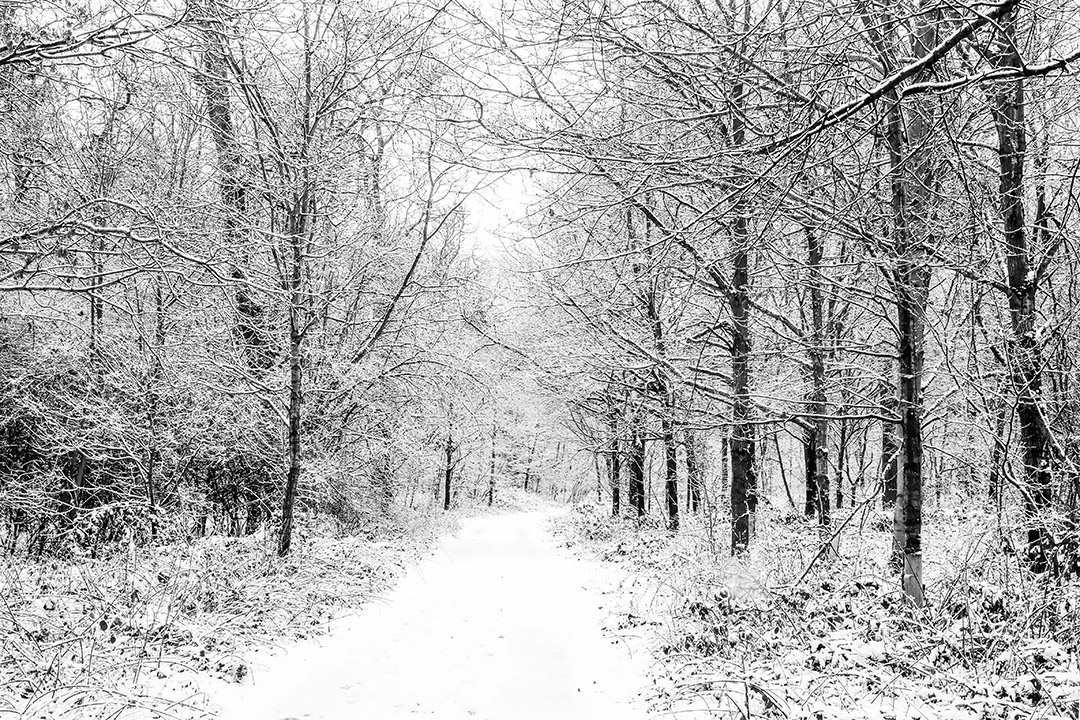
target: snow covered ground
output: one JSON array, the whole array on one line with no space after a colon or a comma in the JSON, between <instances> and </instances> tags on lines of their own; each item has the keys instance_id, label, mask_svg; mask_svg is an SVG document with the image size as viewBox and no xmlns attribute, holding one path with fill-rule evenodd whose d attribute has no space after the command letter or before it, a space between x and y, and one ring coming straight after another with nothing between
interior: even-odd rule
<instances>
[{"instance_id":1,"label":"snow covered ground","mask_svg":"<svg viewBox=\"0 0 1080 720\"><path fill-rule=\"evenodd\" d=\"M341 623L329 637L297 644L251 668L251 678L243 685L218 687L222 720L353 719L390 720L425 717L441 720L637 720L648 717L640 694L648 684L648 654L642 642L614 637L602 629L611 623L600 592L614 584L613 567L577 557L558 547L547 530L548 515L538 512L466 518L458 536L446 540L436 554L409 573L385 599Z\"/></svg>"}]
</instances>

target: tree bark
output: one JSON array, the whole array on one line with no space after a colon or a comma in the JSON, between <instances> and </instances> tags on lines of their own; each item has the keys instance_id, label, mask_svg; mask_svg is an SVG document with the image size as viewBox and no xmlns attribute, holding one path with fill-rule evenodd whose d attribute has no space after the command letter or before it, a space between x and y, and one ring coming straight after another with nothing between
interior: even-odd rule
<instances>
[{"instance_id":1,"label":"tree bark","mask_svg":"<svg viewBox=\"0 0 1080 720\"><path fill-rule=\"evenodd\" d=\"M150 438L150 445L147 462L147 477L146 484L148 511L150 522L150 539L156 540L158 533L156 487L156 467L161 455L159 446L160 398L160 389L164 380L164 368L162 358L166 339L165 318L165 307L162 289L162 280L159 276L154 283L154 321L155 325L154 346L152 353L152 372L150 376L150 391L148 395L148 408L147 412Z\"/></svg>"},{"instance_id":2,"label":"tree bark","mask_svg":"<svg viewBox=\"0 0 1080 720\"><path fill-rule=\"evenodd\" d=\"M443 508L447 512L451 506L451 500L454 444L452 437L452 422L448 424L448 428L444 450L445 454L444 480L443 484L444 488L443 496L444 502Z\"/></svg>"},{"instance_id":3,"label":"tree bark","mask_svg":"<svg viewBox=\"0 0 1080 720\"><path fill-rule=\"evenodd\" d=\"M805 485L804 513L805 517L815 517L818 511L817 464L817 448L816 431L812 429L806 432L803 442Z\"/></svg>"},{"instance_id":4,"label":"tree bark","mask_svg":"<svg viewBox=\"0 0 1080 720\"><path fill-rule=\"evenodd\" d=\"M534 434L534 438L531 445L526 465L526 468L524 476L524 490L529 491L529 484L532 472L532 467L538 436ZM535 491L539 491L539 487L537 486Z\"/></svg>"},{"instance_id":5,"label":"tree bark","mask_svg":"<svg viewBox=\"0 0 1080 720\"><path fill-rule=\"evenodd\" d=\"M604 474L609 472L610 459L603 452L597 452L593 454L594 460L594 467L596 474L596 482L597 504L602 503L602 493L606 475ZM602 473L600 466L600 458L602 454L605 458L605 471Z\"/></svg>"},{"instance_id":6,"label":"tree bark","mask_svg":"<svg viewBox=\"0 0 1080 720\"><path fill-rule=\"evenodd\" d=\"M720 473L720 497L730 493L730 445L729 428L722 429L721 442Z\"/></svg>"},{"instance_id":7,"label":"tree bark","mask_svg":"<svg viewBox=\"0 0 1080 720\"><path fill-rule=\"evenodd\" d=\"M732 322L733 425L730 445L732 474L730 495L732 528L731 547L733 554L745 550L751 541L752 515L756 511L757 493L755 430L753 423L753 407L750 395L751 370L750 365L751 344L749 322L749 254L747 232L747 218L741 211L735 223L735 236L736 248L734 264L733 289L729 300Z\"/></svg>"},{"instance_id":8,"label":"tree bark","mask_svg":"<svg viewBox=\"0 0 1080 720\"><path fill-rule=\"evenodd\" d=\"M934 243L928 226L936 180L932 150L928 149L935 114L932 105L936 97L928 95L919 96L909 114L904 112L898 92L893 88L884 98L889 105L885 134L889 155L893 244L896 260L894 279L897 301L899 387L898 400L902 445L897 500L894 511L894 563L899 565L902 589L916 606L923 605L922 554L922 475L923 453L921 425L923 412L922 385L924 342L924 320L931 276L928 261L928 248ZM911 54L918 60L926 58L936 44L937 30L941 21L940 12L931 10L924 4L914 16ZM884 37L878 36L876 28L870 32L878 41L879 56L886 73L893 72L898 63L898 42L894 18L886 11L881 27L890 28ZM928 71L924 70L914 80L926 80Z\"/></svg>"},{"instance_id":9,"label":"tree bark","mask_svg":"<svg viewBox=\"0 0 1080 720\"><path fill-rule=\"evenodd\" d=\"M608 454L609 483L612 501L612 517L620 517L620 465L619 442L619 414L617 406L612 402L609 418L609 428L610 434Z\"/></svg>"},{"instance_id":10,"label":"tree bark","mask_svg":"<svg viewBox=\"0 0 1080 720\"><path fill-rule=\"evenodd\" d=\"M224 28L214 27L220 14L217 0L208 0L206 10L211 17L206 28L201 71L195 76L203 91L209 125L216 152L220 183L220 196L224 211L222 239L225 247L239 259L231 268L237 314L235 332L247 362L252 369L266 370L273 360L263 324L264 309L249 290L244 266L251 255L246 235L248 224L248 189L244 177L244 159L240 148L230 107L228 78L231 74L228 53L223 37Z\"/></svg>"},{"instance_id":11,"label":"tree bark","mask_svg":"<svg viewBox=\"0 0 1080 720\"><path fill-rule=\"evenodd\" d=\"M651 383L659 397L661 405L661 436L664 449L665 463L665 500L669 530L677 532L679 525L679 510L677 476L677 462L675 436L675 398L674 389L663 366L654 367L655 382ZM652 329L655 352L661 360L666 359L666 343L663 325L654 282L649 282L644 295L645 310ZM649 244L651 226L646 219L646 248Z\"/></svg>"},{"instance_id":12,"label":"tree bark","mask_svg":"<svg viewBox=\"0 0 1080 720\"><path fill-rule=\"evenodd\" d=\"M920 290L921 281L914 272L914 267L907 274L912 281L903 289L899 315L900 345L900 405L902 412L902 467L894 516L894 544L900 556L903 591L920 607L923 602L921 570L922 486L922 467L923 461L921 423L922 407L921 389L924 329L919 314L922 309L915 294Z\"/></svg>"},{"instance_id":13,"label":"tree bark","mask_svg":"<svg viewBox=\"0 0 1080 720\"><path fill-rule=\"evenodd\" d=\"M1038 279L1033 268L1025 221L1024 194L1025 190L1024 169L1027 141L1025 119L1025 86L1022 74L1023 62L1018 48L1017 13L1013 10L1003 16L999 26L999 45L993 56L994 65L1018 72L1013 79L995 81L991 99L991 109L998 137L999 186L1008 286L1008 297L1012 335L1010 345L1011 375L1017 399L1016 411L1027 492L1025 506L1028 528L1028 558L1032 571L1041 573L1048 570L1053 539L1045 524L1045 515L1052 503L1049 442L1040 419L1042 372L1041 346L1036 334Z\"/></svg>"},{"instance_id":14,"label":"tree bark","mask_svg":"<svg viewBox=\"0 0 1080 720\"><path fill-rule=\"evenodd\" d=\"M306 4L303 9L303 37L304 61L303 74L305 86L302 107L300 146L293 161L296 172L286 206L285 233L289 260L284 284L288 292L289 381L288 430L288 470L282 506L282 521L278 551L280 556L285 556L290 548L295 504L302 464L301 429L303 393L303 345L306 338L308 314L308 300L304 288L307 248L314 225L316 185L309 160L314 130L312 117L313 101L311 93L313 51L309 33Z\"/></svg>"},{"instance_id":15,"label":"tree bark","mask_svg":"<svg viewBox=\"0 0 1080 720\"><path fill-rule=\"evenodd\" d=\"M493 506L495 491L496 453L496 427L493 422L491 434L491 451L490 458L489 481L488 503L489 507Z\"/></svg>"},{"instance_id":16,"label":"tree bark","mask_svg":"<svg viewBox=\"0 0 1080 720\"><path fill-rule=\"evenodd\" d=\"M672 532L679 530L679 502L677 476L677 448L675 440L674 420L668 413L662 420L662 431L665 454L665 489L666 507L668 515L668 527Z\"/></svg>"},{"instance_id":17,"label":"tree bark","mask_svg":"<svg viewBox=\"0 0 1080 720\"><path fill-rule=\"evenodd\" d=\"M758 491L754 417L751 390L750 270L751 260L748 211L744 199L739 198L733 210L732 241L733 274L727 296L731 320L731 345L733 420L731 444L731 553L738 553L749 547L753 526L753 516L756 511ZM746 139L745 107L747 90L741 77L732 84L731 142L734 147L744 146ZM748 1L744 7L743 23L749 30L751 5Z\"/></svg>"},{"instance_id":18,"label":"tree bark","mask_svg":"<svg viewBox=\"0 0 1080 720\"><path fill-rule=\"evenodd\" d=\"M828 527L831 521L829 478L829 437L830 427L826 386L825 348L826 338L824 315L824 295L822 287L822 264L824 245L819 234L807 227L806 234L809 277L809 291L812 323L810 349L811 383L810 409L813 416L814 432L815 473L814 482L817 505L816 509L820 527Z\"/></svg>"},{"instance_id":19,"label":"tree bark","mask_svg":"<svg viewBox=\"0 0 1080 720\"><path fill-rule=\"evenodd\" d=\"M291 544L295 505L302 464L301 423L303 389L302 350L305 328L304 298L302 290L304 262L304 245L307 240L307 230L309 210L306 187L290 212L288 241L291 253L291 264L289 280L289 398L287 420L287 446L288 468L282 507L282 520L277 554L284 556L288 554Z\"/></svg>"},{"instance_id":20,"label":"tree bark","mask_svg":"<svg viewBox=\"0 0 1080 720\"><path fill-rule=\"evenodd\" d=\"M837 456L835 464L835 486L836 498L835 507L838 509L842 508L844 503L843 482L847 450L849 430L849 420L842 415L847 409L842 405L839 410L841 417L839 421L839 435L837 449ZM854 504L854 497L852 501Z\"/></svg>"},{"instance_id":21,"label":"tree bark","mask_svg":"<svg viewBox=\"0 0 1080 720\"><path fill-rule=\"evenodd\" d=\"M696 515L700 510L703 486L703 477L700 458L697 447L698 438L694 432L689 430L684 430L684 442L686 458L686 466L688 490L688 509Z\"/></svg>"},{"instance_id":22,"label":"tree bark","mask_svg":"<svg viewBox=\"0 0 1080 720\"><path fill-rule=\"evenodd\" d=\"M645 440L636 420L632 426L629 453L629 502L639 518L646 514L645 507L645 489L644 476L645 454Z\"/></svg>"}]
</instances>

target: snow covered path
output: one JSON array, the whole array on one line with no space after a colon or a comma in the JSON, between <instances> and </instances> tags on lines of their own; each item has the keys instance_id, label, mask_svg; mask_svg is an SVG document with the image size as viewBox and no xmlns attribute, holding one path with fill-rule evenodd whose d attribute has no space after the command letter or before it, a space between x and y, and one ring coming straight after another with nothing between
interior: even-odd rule
<instances>
[{"instance_id":1,"label":"snow covered path","mask_svg":"<svg viewBox=\"0 0 1080 720\"><path fill-rule=\"evenodd\" d=\"M644 650L633 654L625 644L601 632L606 619L598 591L612 571L598 562L576 558L556 547L546 528L547 516L540 512L466 518L457 537L446 539L437 554L409 573L385 599L345 622L327 639L297 645L262 668L252 667L252 682L222 695L222 720L388 720L426 718L441 720L643 720L647 714L635 695L646 685Z\"/></svg>"}]
</instances>

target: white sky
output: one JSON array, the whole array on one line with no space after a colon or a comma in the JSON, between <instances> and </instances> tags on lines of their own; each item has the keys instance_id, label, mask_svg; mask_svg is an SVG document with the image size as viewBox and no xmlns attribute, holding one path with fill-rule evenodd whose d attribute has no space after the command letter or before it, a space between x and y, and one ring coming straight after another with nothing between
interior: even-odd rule
<instances>
[{"instance_id":1,"label":"white sky","mask_svg":"<svg viewBox=\"0 0 1080 720\"><path fill-rule=\"evenodd\" d=\"M469 213L470 240L467 245L486 257L494 259L503 253L506 247L524 232L524 221L532 204L538 200L537 192L524 171L516 171L505 175L480 189L469 198L465 206Z\"/></svg>"}]
</instances>

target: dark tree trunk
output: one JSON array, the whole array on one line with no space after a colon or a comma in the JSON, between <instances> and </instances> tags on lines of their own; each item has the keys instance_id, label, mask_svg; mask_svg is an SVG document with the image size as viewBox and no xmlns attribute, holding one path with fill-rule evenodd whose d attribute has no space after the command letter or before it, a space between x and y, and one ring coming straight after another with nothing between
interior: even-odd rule
<instances>
[{"instance_id":1,"label":"dark tree trunk","mask_svg":"<svg viewBox=\"0 0 1080 720\"><path fill-rule=\"evenodd\" d=\"M597 503L602 503L602 495L606 474L610 472L610 459L604 453L605 461L605 470L603 474L600 467L600 457L602 453L594 453L594 466L596 474L596 481Z\"/></svg>"},{"instance_id":2,"label":"dark tree trunk","mask_svg":"<svg viewBox=\"0 0 1080 720\"><path fill-rule=\"evenodd\" d=\"M816 432L812 429L807 432L803 441L805 480L805 493L804 514L808 517L815 517L818 511L817 462L817 449Z\"/></svg>"},{"instance_id":3,"label":"dark tree trunk","mask_svg":"<svg viewBox=\"0 0 1080 720\"><path fill-rule=\"evenodd\" d=\"M665 496L669 530L676 532L679 528L679 501L677 477L677 448L675 440L674 420L668 413L662 420L662 431L665 455Z\"/></svg>"},{"instance_id":4,"label":"dark tree trunk","mask_svg":"<svg viewBox=\"0 0 1080 720\"><path fill-rule=\"evenodd\" d=\"M1009 348L1013 366L1012 378L1017 399L1016 409L1027 493L1025 505L1028 527L1028 556L1032 570L1040 573L1048 570L1053 540L1045 524L1045 516L1051 505L1050 444L1040 408L1042 377L1041 347L1036 334L1038 279L1033 268L1025 224L1024 195L1025 191L1024 168L1026 151L1025 90L1017 29L1016 10L1004 15L999 26L999 44L994 53L994 65L1016 72L1015 77L995 82L991 100L991 108L998 139L999 187L1008 280L1008 296L1012 336Z\"/></svg>"},{"instance_id":5,"label":"dark tree trunk","mask_svg":"<svg viewBox=\"0 0 1080 720\"><path fill-rule=\"evenodd\" d=\"M384 516L388 516L393 503L394 491L391 450L390 446L391 432L389 425L390 420L384 416L377 421L375 432L379 445L375 450L376 458L373 475L374 485L374 490L380 513Z\"/></svg>"},{"instance_id":6,"label":"dark tree trunk","mask_svg":"<svg viewBox=\"0 0 1080 720\"><path fill-rule=\"evenodd\" d=\"M922 501L922 469L923 461L921 423L922 406L921 381L923 362L922 349L924 330L918 315L921 310L918 301L912 297L920 281L916 280L900 291L906 297L901 301L898 315L900 335L900 406L902 413L902 468L894 522L894 541L903 570L905 592L922 605L921 555Z\"/></svg>"},{"instance_id":7,"label":"dark tree trunk","mask_svg":"<svg viewBox=\"0 0 1080 720\"><path fill-rule=\"evenodd\" d=\"M496 453L496 428L493 423L491 437L491 453L490 458L489 481L488 505L492 507L495 493Z\"/></svg>"},{"instance_id":8,"label":"dark tree trunk","mask_svg":"<svg viewBox=\"0 0 1080 720\"><path fill-rule=\"evenodd\" d=\"M933 151L928 147L934 122L936 97L929 95L918 96L906 117L896 90L885 93L888 107L885 136L889 154L893 248L897 262L893 277L897 301L899 386L898 401L902 448L893 534L895 558L900 566L902 590L918 607L924 603L922 573L922 471L923 453L921 427L923 409L921 389L923 366L924 330L923 323L929 291L930 274L926 249L933 245L929 221L936 182ZM936 44L936 32L941 22L940 13L927 12L915 16L910 54L919 59L925 58ZM893 72L900 62L896 56L907 54L899 48L899 40L890 11L886 10L881 24L890 30L878 42L879 55L886 73ZM927 80L927 72L921 72L915 80Z\"/></svg>"},{"instance_id":9,"label":"dark tree trunk","mask_svg":"<svg viewBox=\"0 0 1080 720\"><path fill-rule=\"evenodd\" d=\"M293 288L290 312L289 399L287 422L288 468L282 508L282 522L277 553L282 557L290 551L296 497L301 469L301 417L302 395L302 362L301 347L302 323L299 310L301 301L300 292L301 275L300 240L294 239L293 274L291 280Z\"/></svg>"},{"instance_id":10,"label":"dark tree trunk","mask_svg":"<svg viewBox=\"0 0 1080 720\"><path fill-rule=\"evenodd\" d=\"M156 485L156 468L161 455L159 447L159 431L160 389L164 380L164 371L162 359L166 339L164 298L162 291L162 279L158 278L155 283L154 296L155 346L152 352L152 372L150 378L150 390L148 394L148 408L147 412L150 440L147 464L146 489L151 541L156 540L158 535Z\"/></svg>"},{"instance_id":11,"label":"dark tree trunk","mask_svg":"<svg viewBox=\"0 0 1080 720\"><path fill-rule=\"evenodd\" d=\"M611 438L609 442L608 458L609 484L611 492L613 517L618 517L620 513L620 482L621 472L618 434L618 413L613 412L610 420Z\"/></svg>"},{"instance_id":12,"label":"dark tree trunk","mask_svg":"<svg viewBox=\"0 0 1080 720\"><path fill-rule=\"evenodd\" d=\"M639 517L643 517L645 513L645 486L644 477L645 455L645 441L640 429L635 422L631 430L631 435L629 453L629 503Z\"/></svg>"},{"instance_id":13,"label":"dark tree trunk","mask_svg":"<svg viewBox=\"0 0 1080 720\"><path fill-rule=\"evenodd\" d=\"M273 361L263 322L264 309L252 294L247 282L244 266L249 258L250 250L246 236L248 229L248 190L244 177L244 160L236 133L229 102L229 59L219 30L213 29L206 33L202 70L196 77L203 90L208 122L217 155L218 170L220 174L220 195L224 211L223 226L223 240L225 248L233 248L238 260L232 267L237 318L235 333L251 369L267 369ZM216 0L207 3L217 15Z\"/></svg>"},{"instance_id":14,"label":"dark tree trunk","mask_svg":"<svg viewBox=\"0 0 1080 720\"><path fill-rule=\"evenodd\" d=\"M295 505L302 462L301 429L303 392L302 354L306 330L307 312L306 300L303 288L305 265L305 246L310 240L311 217L314 210L311 181L306 166L303 171L300 190L292 200L286 220L287 241L290 252L287 285L289 291L288 324L289 354L289 400L287 421L288 455L288 469L282 507L282 522L278 547L279 556L287 555L290 548Z\"/></svg>"},{"instance_id":15,"label":"dark tree trunk","mask_svg":"<svg viewBox=\"0 0 1080 720\"><path fill-rule=\"evenodd\" d=\"M688 491L688 506L690 511L695 514L699 512L702 498L703 478L701 463L697 447L698 439L694 431L684 430L684 437Z\"/></svg>"},{"instance_id":16,"label":"dark tree trunk","mask_svg":"<svg viewBox=\"0 0 1080 720\"><path fill-rule=\"evenodd\" d=\"M743 200L736 202L732 227L732 277L727 297L731 321L731 344L733 423L730 448L732 473L730 494L731 506L731 549L734 554L749 547L753 528L753 516L756 511L758 487L751 379L750 276L751 254L748 211ZM744 112L747 89L740 78L732 85L731 142L737 148L745 143L746 126ZM749 3L743 20L749 25Z\"/></svg>"},{"instance_id":17,"label":"dark tree trunk","mask_svg":"<svg viewBox=\"0 0 1080 720\"><path fill-rule=\"evenodd\" d=\"M847 418L843 417L839 420L839 431L838 450L836 462L835 482L836 502L835 507L838 509L842 508L844 503L843 482L847 450L849 425ZM845 408L841 408L841 414L847 410Z\"/></svg>"},{"instance_id":18,"label":"dark tree trunk","mask_svg":"<svg viewBox=\"0 0 1080 720\"><path fill-rule=\"evenodd\" d=\"M453 460L454 444L452 438L452 424L448 428L444 451L445 453L445 460L443 489L444 505L444 510L447 511L451 508Z\"/></svg>"},{"instance_id":19,"label":"dark tree trunk","mask_svg":"<svg viewBox=\"0 0 1080 720\"><path fill-rule=\"evenodd\" d=\"M821 276L824 245L819 234L808 228L805 232L807 244L812 328L810 347L811 385L810 408L813 418L814 428L815 476L814 481L819 525L828 526L831 521L829 478L829 436L830 428L826 390L826 336L824 316L824 301Z\"/></svg>"},{"instance_id":20,"label":"dark tree trunk","mask_svg":"<svg viewBox=\"0 0 1080 720\"><path fill-rule=\"evenodd\" d=\"M729 430L725 428L721 437L720 477L720 496L723 497L729 493L730 489L730 445Z\"/></svg>"},{"instance_id":21,"label":"dark tree trunk","mask_svg":"<svg viewBox=\"0 0 1080 720\"><path fill-rule=\"evenodd\" d=\"M816 444L815 448L816 492L818 504L817 508L819 525L826 526L831 525L830 480L828 470L828 428L829 424L827 419L819 418L816 423L817 428L814 434Z\"/></svg>"},{"instance_id":22,"label":"dark tree trunk","mask_svg":"<svg viewBox=\"0 0 1080 720\"><path fill-rule=\"evenodd\" d=\"M752 528L752 515L756 512L757 498L757 477L753 407L750 395L751 385L750 352L751 346L749 321L750 307L750 255L748 245L748 219L741 209L735 221L734 240L735 246L734 271L729 302L732 319L732 354L733 425L730 445L732 474L730 495L732 528L731 541L732 553L738 553L750 546ZM738 93L742 93L741 84Z\"/></svg>"},{"instance_id":23,"label":"dark tree trunk","mask_svg":"<svg viewBox=\"0 0 1080 720\"><path fill-rule=\"evenodd\" d=\"M532 467L538 436L535 435L531 445L526 465L526 468L524 476L524 490L529 491L529 484L532 473ZM535 490L539 492L539 487L538 483Z\"/></svg>"}]
</instances>

